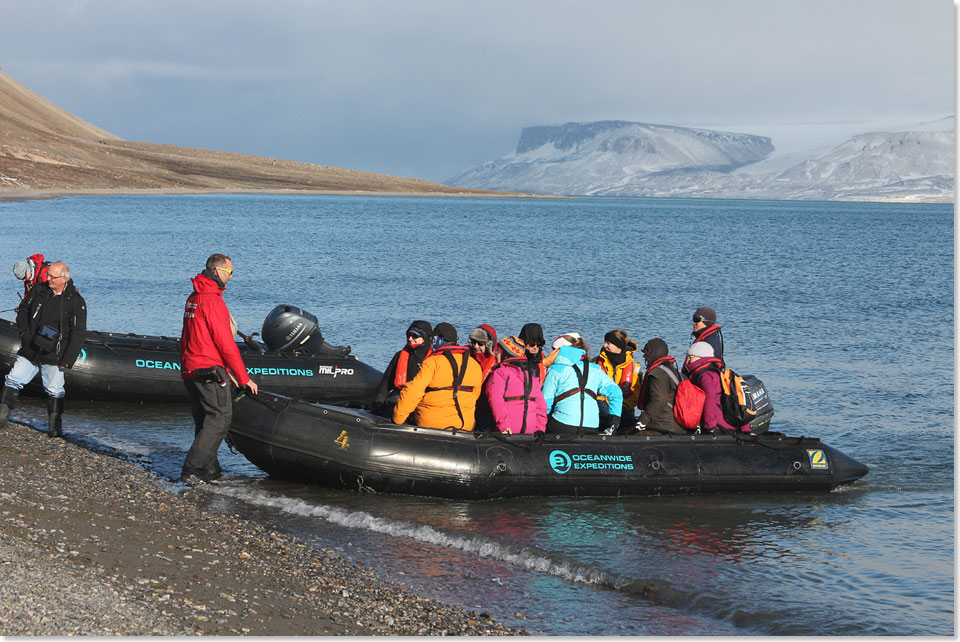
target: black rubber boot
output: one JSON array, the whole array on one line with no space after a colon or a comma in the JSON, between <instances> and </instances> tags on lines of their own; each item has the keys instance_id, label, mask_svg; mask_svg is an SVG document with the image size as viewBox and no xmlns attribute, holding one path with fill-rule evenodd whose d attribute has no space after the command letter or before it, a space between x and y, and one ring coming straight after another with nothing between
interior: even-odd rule
<instances>
[{"instance_id":1,"label":"black rubber boot","mask_svg":"<svg viewBox=\"0 0 960 642\"><path fill-rule=\"evenodd\" d=\"M48 398L47 405L49 418L48 419L48 437L55 438L63 438L62 425L62 415L64 403L63 398Z\"/></svg>"},{"instance_id":2,"label":"black rubber boot","mask_svg":"<svg viewBox=\"0 0 960 642\"><path fill-rule=\"evenodd\" d=\"M4 386L0 400L0 428L6 427L10 412L15 408L20 390L6 386Z\"/></svg>"}]
</instances>

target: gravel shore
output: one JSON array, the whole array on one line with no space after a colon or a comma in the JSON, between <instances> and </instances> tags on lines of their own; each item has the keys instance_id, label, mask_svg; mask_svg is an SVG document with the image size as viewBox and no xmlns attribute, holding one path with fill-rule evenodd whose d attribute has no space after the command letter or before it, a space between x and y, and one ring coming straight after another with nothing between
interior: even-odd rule
<instances>
[{"instance_id":1,"label":"gravel shore","mask_svg":"<svg viewBox=\"0 0 960 642\"><path fill-rule=\"evenodd\" d=\"M90 451L69 441L51 438L28 426L11 423L0 435L0 635L515 635L524 633L495 623L489 616L422 598L378 580L373 572L330 551L203 505L203 488L190 489L161 479L129 462Z\"/></svg>"}]
</instances>

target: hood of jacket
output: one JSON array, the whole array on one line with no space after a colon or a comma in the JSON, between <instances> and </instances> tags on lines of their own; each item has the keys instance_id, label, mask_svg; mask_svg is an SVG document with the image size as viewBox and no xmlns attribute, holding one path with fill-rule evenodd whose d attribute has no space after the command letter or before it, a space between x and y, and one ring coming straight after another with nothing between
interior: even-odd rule
<instances>
[{"instance_id":1,"label":"hood of jacket","mask_svg":"<svg viewBox=\"0 0 960 642\"><path fill-rule=\"evenodd\" d=\"M668 347L665 341L659 338L655 338L648 341L643 348L643 353L646 364L649 365L659 359L668 355Z\"/></svg>"},{"instance_id":2,"label":"hood of jacket","mask_svg":"<svg viewBox=\"0 0 960 642\"><path fill-rule=\"evenodd\" d=\"M193 285L194 291L200 294L220 294L223 288L215 280L211 278L205 273L201 273L191 279Z\"/></svg>"},{"instance_id":3,"label":"hood of jacket","mask_svg":"<svg viewBox=\"0 0 960 642\"><path fill-rule=\"evenodd\" d=\"M556 358L553 364L554 365L570 366L581 362L584 360L585 352L584 350L571 346L561 346L558 351Z\"/></svg>"}]
</instances>

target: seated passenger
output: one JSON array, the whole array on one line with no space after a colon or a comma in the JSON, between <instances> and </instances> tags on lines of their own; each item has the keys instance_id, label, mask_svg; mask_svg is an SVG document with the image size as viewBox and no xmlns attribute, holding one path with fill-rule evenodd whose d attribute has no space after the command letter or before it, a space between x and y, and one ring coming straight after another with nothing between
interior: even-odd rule
<instances>
[{"instance_id":1,"label":"seated passenger","mask_svg":"<svg viewBox=\"0 0 960 642\"><path fill-rule=\"evenodd\" d=\"M546 433L567 433L596 432L600 429L597 396L602 394L608 397L610 414L608 424L602 428L606 434L612 434L619 424L622 401L622 391L598 365L588 361L586 351L572 346L561 346L554 362L548 370L543 385L543 394L548 413Z\"/></svg>"},{"instance_id":2,"label":"seated passenger","mask_svg":"<svg viewBox=\"0 0 960 642\"><path fill-rule=\"evenodd\" d=\"M635 427L640 430L651 430L685 435L686 430L676 422L673 412L673 406L680 377L673 357L669 356L667 343L658 337L647 341L642 351L646 366L646 372L643 377L638 398L638 407L641 412Z\"/></svg>"},{"instance_id":3,"label":"seated passenger","mask_svg":"<svg viewBox=\"0 0 960 642\"><path fill-rule=\"evenodd\" d=\"M636 363L633 356L638 346L623 329L615 329L605 334L603 348L595 361L614 382L620 387L623 394L623 405L620 430L627 433L633 429L635 421L634 411L639 396L642 373L640 365ZM602 398L601 415L605 414L605 405L609 403L607 399Z\"/></svg>"},{"instance_id":4,"label":"seated passenger","mask_svg":"<svg viewBox=\"0 0 960 642\"><path fill-rule=\"evenodd\" d=\"M544 357L543 363L545 368L549 368L553 363L556 358L559 348L564 345L571 345L582 349L589 354L586 344L582 339L578 333L574 332L565 333L557 337L552 344L550 353Z\"/></svg>"},{"instance_id":5,"label":"seated passenger","mask_svg":"<svg viewBox=\"0 0 960 642\"><path fill-rule=\"evenodd\" d=\"M429 322L421 320L415 320L409 327L406 332L407 345L395 354L381 380L374 402L374 411L386 417L392 416L393 409L399 399L400 391L406 383L416 377L425 358L430 354L431 346L428 340L433 330Z\"/></svg>"},{"instance_id":6,"label":"seated passenger","mask_svg":"<svg viewBox=\"0 0 960 642\"><path fill-rule=\"evenodd\" d=\"M542 327L535 323L528 323L523 326L518 336L504 338L500 343L500 351L499 360L503 360L512 357L524 357L537 363L539 367L541 383L545 375L546 367L543 363L542 347L545 343Z\"/></svg>"},{"instance_id":7,"label":"seated passenger","mask_svg":"<svg viewBox=\"0 0 960 642\"><path fill-rule=\"evenodd\" d=\"M730 425L724 420L721 403L721 395L722 389L719 372L723 362L713 356L713 348L709 343L700 341L691 345L686 354L686 359L682 370L693 383L705 392L704 407L699 427L703 430L723 429L732 430L742 430L749 432L750 428L748 424L743 427Z\"/></svg>"},{"instance_id":8,"label":"seated passenger","mask_svg":"<svg viewBox=\"0 0 960 642\"><path fill-rule=\"evenodd\" d=\"M713 356L723 363L723 336L720 326L716 325L717 315L716 311L709 307L704 306L697 309L694 313L692 318L693 324L690 346L697 342L706 342L713 348Z\"/></svg>"},{"instance_id":9,"label":"seated passenger","mask_svg":"<svg viewBox=\"0 0 960 642\"><path fill-rule=\"evenodd\" d=\"M484 381L491 370L500 360L500 348L498 344L496 330L489 325L483 324L473 330L470 334L468 339L471 356L480 364L482 370Z\"/></svg>"},{"instance_id":10,"label":"seated passenger","mask_svg":"<svg viewBox=\"0 0 960 642\"><path fill-rule=\"evenodd\" d=\"M496 427L502 433L532 433L538 431L544 431L547 423L546 404L543 397L538 364L524 357L510 357L494 367L485 384L485 395L488 401Z\"/></svg>"},{"instance_id":11,"label":"seated passenger","mask_svg":"<svg viewBox=\"0 0 960 642\"><path fill-rule=\"evenodd\" d=\"M393 421L398 424L404 423L412 412L417 426L473 431L476 403L481 391L482 379L481 367L469 354L468 347L456 345L457 333L454 327L444 322L435 326L432 337L433 354L425 358L417 376L403 387L393 413Z\"/></svg>"}]
</instances>

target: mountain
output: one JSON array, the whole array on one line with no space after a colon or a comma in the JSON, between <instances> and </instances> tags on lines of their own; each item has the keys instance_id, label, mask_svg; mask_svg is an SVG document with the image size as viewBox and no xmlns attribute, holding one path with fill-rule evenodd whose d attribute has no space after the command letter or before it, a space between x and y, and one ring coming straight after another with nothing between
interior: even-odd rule
<instances>
[{"instance_id":1,"label":"mountain","mask_svg":"<svg viewBox=\"0 0 960 642\"><path fill-rule=\"evenodd\" d=\"M530 191L547 194L632 194L644 177L687 173L693 170L727 172L764 158L774 150L769 138L753 135L621 121L604 121L588 123L568 123L558 126L528 127L523 130L516 151L508 156L470 168L446 182L452 185L477 188L498 185L498 189L510 189L515 185L527 185Z\"/></svg>"},{"instance_id":2,"label":"mountain","mask_svg":"<svg viewBox=\"0 0 960 642\"><path fill-rule=\"evenodd\" d=\"M141 190L261 191L272 192L300 191L345 193L462 194L504 195L487 191L466 190L428 181L248 155L152 143L126 141L77 117L28 89L0 70L0 199L16 197L30 190L51 190L77 193L88 190L132 191Z\"/></svg>"},{"instance_id":3,"label":"mountain","mask_svg":"<svg viewBox=\"0 0 960 642\"><path fill-rule=\"evenodd\" d=\"M954 188L954 121L951 117L893 132L875 132L858 135L814 158L804 159L780 171L753 173L746 171L769 155L774 148L770 137L618 121L566 124L561 126L524 128L516 152L469 169L449 180L448 184L479 188L519 190L545 194L837 200L875 200L952 201Z\"/></svg>"}]
</instances>

